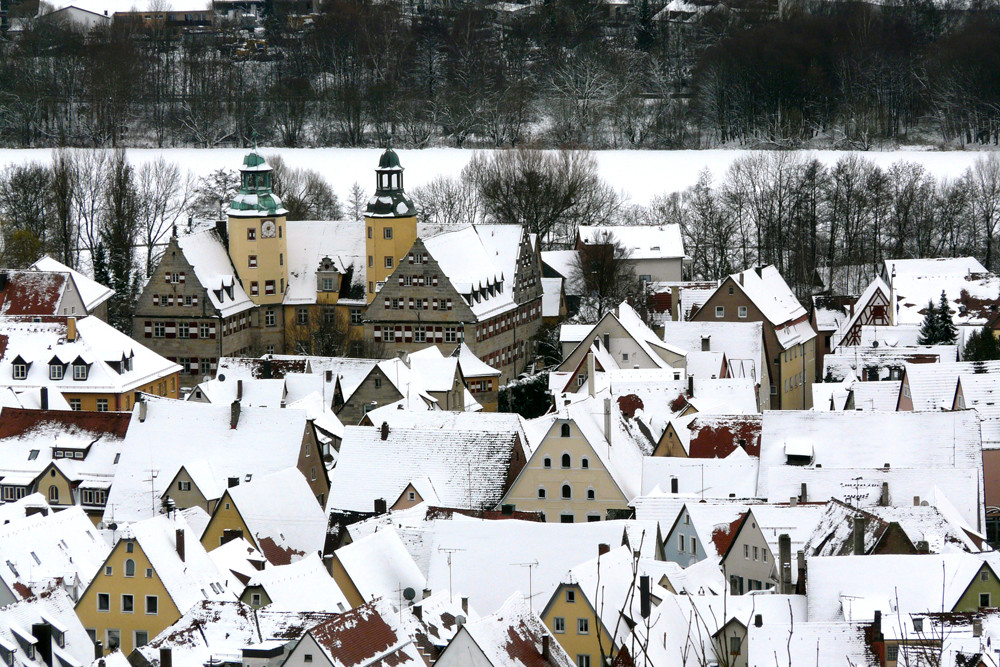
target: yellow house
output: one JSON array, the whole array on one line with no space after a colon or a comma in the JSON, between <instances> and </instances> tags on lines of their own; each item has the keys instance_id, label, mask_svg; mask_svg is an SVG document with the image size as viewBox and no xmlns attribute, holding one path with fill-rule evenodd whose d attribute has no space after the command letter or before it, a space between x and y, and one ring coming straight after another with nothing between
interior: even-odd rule
<instances>
[{"instance_id":1,"label":"yellow house","mask_svg":"<svg viewBox=\"0 0 1000 667\"><path fill-rule=\"evenodd\" d=\"M387 279L411 249L417 237L417 213L412 201L405 193L403 186L403 171L397 155L390 147L381 156L377 172L377 185L375 194L369 201L365 211L367 279L366 300L371 303Z\"/></svg>"},{"instance_id":2,"label":"yellow house","mask_svg":"<svg viewBox=\"0 0 1000 667\"><path fill-rule=\"evenodd\" d=\"M336 550L333 555L331 575L352 608L379 597L391 600L395 595L398 600L399 591L410 588L418 593L426 588L426 580L394 529L387 528L366 536ZM379 563L378 568L373 568L372 563Z\"/></svg>"},{"instance_id":3,"label":"yellow house","mask_svg":"<svg viewBox=\"0 0 1000 667\"><path fill-rule=\"evenodd\" d=\"M568 523L605 520L609 511L628 510L628 504L639 492L643 456L652 451L652 446L634 423L624 418L615 402L609 398L592 396L562 408L557 414L540 418L550 423L545 436L515 480L502 503L515 505L518 510L541 512L547 521Z\"/></svg>"},{"instance_id":4,"label":"yellow house","mask_svg":"<svg viewBox=\"0 0 1000 667\"><path fill-rule=\"evenodd\" d=\"M92 638L102 643L106 654L120 648L126 656L135 648L143 645L177 620L194 605L203 600L229 600L233 596L226 588L226 580L197 541L181 515L173 513L152 518L124 527L117 543L76 605L76 613Z\"/></svg>"},{"instance_id":5,"label":"yellow house","mask_svg":"<svg viewBox=\"0 0 1000 667\"><path fill-rule=\"evenodd\" d=\"M302 473L297 468L291 467L271 474L255 476L251 480L226 489L218 503L201 537L201 545L209 552L234 538L243 538L252 543L272 565L286 565L307 555L322 551L325 541L327 521L326 514Z\"/></svg>"},{"instance_id":6,"label":"yellow house","mask_svg":"<svg viewBox=\"0 0 1000 667\"><path fill-rule=\"evenodd\" d=\"M0 334L5 338L5 346L0 352L0 377L15 390L45 388L49 394L59 391L73 410L105 412L130 410L141 392L172 398L179 398L179 374L182 367L157 354L94 316L81 318L57 316L45 317L26 317L0 317Z\"/></svg>"}]
</instances>

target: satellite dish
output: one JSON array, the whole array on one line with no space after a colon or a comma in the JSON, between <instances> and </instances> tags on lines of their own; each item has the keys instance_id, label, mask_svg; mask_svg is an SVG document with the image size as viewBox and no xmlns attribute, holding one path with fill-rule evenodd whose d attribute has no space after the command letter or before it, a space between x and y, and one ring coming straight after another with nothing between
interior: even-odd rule
<instances>
[{"instance_id":1,"label":"satellite dish","mask_svg":"<svg viewBox=\"0 0 1000 667\"><path fill-rule=\"evenodd\" d=\"M878 348L879 344L879 342L878 340L874 340L873 343L873 348Z\"/></svg>"},{"instance_id":2,"label":"satellite dish","mask_svg":"<svg viewBox=\"0 0 1000 667\"><path fill-rule=\"evenodd\" d=\"M414 589L410 587L404 588L403 594L404 600L411 601L415 599L416 593Z\"/></svg>"},{"instance_id":3,"label":"satellite dish","mask_svg":"<svg viewBox=\"0 0 1000 667\"><path fill-rule=\"evenodd\" d=\"M217 378L220 382L225 381L226 378L224 374L219 374Z\"/></svg>"}]
</instances>

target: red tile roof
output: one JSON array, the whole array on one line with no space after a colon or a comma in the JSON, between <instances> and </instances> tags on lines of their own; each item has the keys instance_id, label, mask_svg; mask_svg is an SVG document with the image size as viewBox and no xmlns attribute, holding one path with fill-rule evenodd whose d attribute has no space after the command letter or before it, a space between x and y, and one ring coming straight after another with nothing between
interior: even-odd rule
<instances>
[{"instance_id":1,"label":"red tile roof","mask_svg":"<svg viewBox=\"0 0 1000 667\"><path fill-rule=\"evenodd\" d=\"M347 667L365 662L385 652L403 640L379 613L379 601L375 600L344 613L311 629L310 634L333 658ZM411 659L406 654L396 656L398 651L385 656L382 660L386 666L401 664Z\"/></svg>"},{"instance_id":2,"label":"red tile roof","mask_svg":"<svg viewBox=\"0 0 1000 667\"><path fill-rule=\"evenodd\" d=\"M747 513L745 512L741 514L727 526L718 526L713 530L711 538L719 554L725 554L728 550L731 543L736 534L737 530L744 519Z\"/></svg>"},{"instance_id":3,"label":"red tile roof","mask_svg":"<svg viewBox=\"0 0 1000 667\"><path fill-rule=\"evenodd\" d=\"M0 415L0 438L13 438L44 428L56 428L69 431L80 431L123 439L127 431L131 417L131 413L40 410L4 407Z\"/></svg>"},{"instance_id":4,"label":"red tile roof","mask_svg":"<svg viewBox=\"0 0 1000 667\"><path fill-rule=\"evenodd\" d=\"M56 315L66 286L68 274L53 273L33 271L7 271L6 276L6 283L0 290L0 315Z\"/></svg>"},{"instance_id":5,"label":"red tile roof","mask_svg":"<svg viewBox=\"0 0 1000 667\"><path fill-rule=\"evenodd\" d=\"M741 440L745 443L743 447L748 455L760 456L760 439L762 420L761 415L737 415L725 416L710 415L703 417L697 416L687 425L691 432L689 450L689 458L725 458L739 446Z\"/></svg>"}]
</instances>

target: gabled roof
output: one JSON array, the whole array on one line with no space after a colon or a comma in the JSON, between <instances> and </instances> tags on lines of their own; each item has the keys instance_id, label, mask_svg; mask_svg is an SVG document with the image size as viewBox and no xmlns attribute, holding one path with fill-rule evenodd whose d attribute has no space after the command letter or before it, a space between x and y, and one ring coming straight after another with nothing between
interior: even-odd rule
<instances>
[{"instance_id":1,"label":"gabled roof","mask_svg":"<svg viewBox=\"0 0 1000 667\"><path fill-rule=\"evenodd\" d=\"M274 565L285 565L322 550L325 539L327 522L325 513L318 503L306 479L296 467L290 467L264 475L255 475L251 480L225 490L247 527L251 537L268 561Z\"/></svg>"},{"instance_id":2,"label":"gabled roof","mask_svg":"<svg viewBox=\"0 0 1000 667\"><path fill-rule=\"evenodd\" d=\"M79 507L73 507L61 511L16 518L0 526L0 580L20 598L38 594L59 584L79 595L89 582L110 552L111 546L95 528L93 523Z\"/></svg>"},{"instance_id":3,"label":"gabled roof","mask_svg":"<svg viewBox=\"0 0 1000 667\"><path fill-rule=\"evenodd\" d=\"M272 611L300 611L343 612L351 607L316 552L311 552L301 559L290 564L270 566L254 574L248 583L247 587L260 586L265 590L270 602L265 609Z\"/></svg>"},{"instance_id":4,"label":"gabled roof","mask_svg":"<svg viewBox=\"0 0 1000 667\"><path fill-rule=\"evenodd\" d=\"M29 270L45 272L67 273L71 278L89 314L116 293L114 290L101 284L79 272L63 264L50 256L44 256L30 266Z\"/></svg>"},{"instance_id":5,"label":"gabled roof","mask_svg":"<svg viewBox=\"0 0 1000 667\"><path fill-rule=\"evenodd\" d=\"M883 380L885 381L856 381L851 385L849 390L853 395L853 403L855 410L868 411L895 411L902 381Z\"/></svg>"},{"instance_id":6,"label":"gabled roof","mask_svg":"<svg viewBox=\"0 0 1000 667\"><path fill-rule=\"evenodd\" d=\"M0 290L0 315L17 316L35 315L40 316L52 316L61 315L60 307L66 291L75 289L68 273L8 270L1 273L6 282Z\"/></svg>"},{"instance_id":7,"label":"gabled roof","mask_svg":"<svg viewBox=\"0 0 1000 667\"><path fill-rule=\"evenodd\" d=\"M404 664L412 662L416 665L424 664L414 640L419 628L419 622L408 609L398 613L387 600L378 599L336 616L310 629L308 633L318 644L328 660L336 667L354 667L367 666L378 667Z\"/></svg>"},{"instance_id":8,"label":"gabled roof","mask_svg":"<svg viewBox=\"0 0 1000 667\"><path fill-rule=\"evenodd\" d=\"M317 304L317 271L324 260L329 259L332 270L344 275L349 267L364 263L357 260L357 238L363 238L363 223L354 222L354 234L345 234L344 223L308 221L287 221L285 225L287 249L288 284L283 300L284 305Z\"/></svg>"},{"instance_id":9,"label":"gabled roof","mask_svg":"<svg viewBox=\"0 0 1000 667\"><path fill-rule=\"evenodd\" d=\"M774 557L772 566L776 565L779 549L779 537L783 534L789 535L791 542L791 554L801 551L824 513L825 506L821 504L758 504L749 507L741 525L733 535L724 558L734 546L736 537L742 530L753 529L746 524L756 523ZM797 577L797 569L792 567L791 580L794 584ZM742 558L742 554L736 554L736 558Z\"/></svg>"},{"instance_id":10,"label":"gabled roof","mask_svg":"<svg viewBox=\"0 0 1000 667\"><path fill-rule=\"evenodd\" d=\"M857 377L868 371L868 378L875 372L880 381L891 378L891 371L901 369L906 365L915 365L924 366L949 364L957 359L958 349L956 345L942 345L922 346L918 345L893 347L873 346L840 346L832 353L826 354L823 358L823 377L838 381L845 379L850 375Z\"/></svg>"},{"instance_id":11,"label":"gabled roof","mask_svg":"<svg viewBox=\"0 0 1000 667\"><path fill-rule=\"evenodd\" d=\"M882 663L866 641L866 626L858 624L842 623L795 622L789 625L783 617L776 617L773 622L765 618L762 628L754 628L748 634L746 648L748 664L756 665L773 664L777 667L788 667L813 664L825 665L848 664L857 667L877 667Z\"/></svg>"},{"instance_id":12,"label":"gabled roof","mask_svg":"<svg viewBox=\"0 0 1000 667\"><path fill-rule=\"evenodd\" d=\"M395 528L388 527L357 540L335 551L335 555L363 599L367 601L381 597L398 599L399 591L405 588L412 588L416 593L427 588L425 578L409 553Z\"/></svg>"},{"instance_id":13,"label":"gabled roof","mask_svg":"<svg viewBox=\"0 0 1000 667\"><path fill-rule=\"evenodd\" d=\"M457 356L463 376L468 380L475 378L488 377L500 377L501 371L494 368L479 359L471 350L463 340L453 353L453 356Z\"/></svg>"},{"instance_id":14,"label":"gabled roof","mask_svg":"<svg viewBox=\"0 0 1000 667\"><path fill-rule=\"evenodd\" d=\"M648 358L653 367L667 369L671 366L657 353L656 349L666 350L679 356L685 356L685 350L663 342L652 329L647 326L636 312L626 301L612 311L608 311L597 324L593 325L590 333L579 342L577 346L558 368L562 371L573 371L577 369L571 367L570 360L575 359L580 348L589 349L594 343L594 339L602 329L606 322L616 321ZM611 368L605 367L605 371L618 367L616 362Z\"/></svg>"},{"instance_id":15,"label":"gabled roof","mask_svg":"<svg viewBox=\"0 0 1000 667\"><path fill-rule=\"evenodd\" d=\"M634 260L655 259L673 259L685 257L684 246L679 224L665 224L656 226L630 226L584 225L578 227L579 238L584 244L591 245L601 242L605 234L613 236L616 242L629 252L628 259Z\"/></svg>"},{"instance_id":16,"label":"gabled roof","mask_svg":"<svg viewBox=\"0 0 1000 667\"><path fill-rule=\"evenodd\" d=\"M24 647L26 643L37 644L44 639L51 642L52 664L71 665L87 665L94 657L94 645L75 612L74 603L67 593L61 590L54 590L47 594L0 607L0 646L15 651L14 664L18 666L45 665L43 661L27 660ZM62 630L63 642L61 647L51 635L35 637L32 633L34 624L46 624Z\"/></svg>"},{"instance_id":17,"label":"gabled roof","mask_svg":"<svg viewBox=\"0 0 1000 667\"><path fill-rule=\"evenodd\" d=\"M985 361L983 362L962 362L927 364L914 364L908 363L904 365L904 381L909 387L910 396L914 410L950 410L953 404L958 378L964 375L983 374L1000 375L1000 361Z\"/></svg>"},{"instance_id":18,"label":"gabled roof","mask_svg":"<svg viewBox=\"0 0 1000 667\"><path fill-rule=\"evenodd\" d=\"M198 280L204 288L213 307L225 318L255 307L238 279L225 245L215 230L211 229L176 238L177 243L186 260L193 268ZM155 272L152 280L156 280L159 274Z\"/></svg>"},{"instance_id":19,"label":"gabled roof","mask_svg":"<svg viewBox=\"0 0 1000 667\"><path fill-rule=\"evenodd\" d=\"M239 396L241 403L247 407L283 407L285 396L285 379L231 379L225 374L226 380L220 380L217 373L216 379L200 383L195 388L208 403L229 405ZM192 391L187 400L197 400L195 391Z\"/></svg>"},{"instance_id":20,"label":"gabled roof","mask_svg":"<svg viewBox=\"0 0 1000 667\"><path fill-rule=\"evenodd\" d=\"M701 545L709 560L717 562L727 553L747 512L753 506L738 502L706 502L699 500L688 500L674 520L663 532L663 539L667 540L680 518L686 511L690 521L701 541Z\"/></svg>"},{"instance_id":21,"label":"gabled roof","mask_svg":"<svg viewBox=\"0 0 1000 667\"><path fill-rule=\"evenodd\" d=\"M453 507L479 509L493 507L502 500L517 438L515 433L485 432L481 430L452 431L443 439L440 428L389 428L386 440L381 440L381 424L374 426L347 426L345 430L337 465L332 474L328 507L343 510L371 511L374 499L383 498L390 502L397 497L414 477L425 476L432 480L442 504Z\"/></svg>"},{"instance_id":22,"label":"gabled roof","mask_svg":"<svg viewBox=\"0 0 1000 667\"><path fill-rule=\"evenodd\" d=\"M750 456L758 456L760 452L760 437L762 425L762 418L760 414L712 414L699 412L692 416L684 427L685 418L674 420L678 427L677 432L683 441L686 432L688 457L702 459L722 458L729 457L736 449L741 448Z\"/></svg>"},{"instance_id":23,"label":"gabled roof","mask_svg":"<svg viewBox=\"0 0 1000 667\"><path fill-rule=\"evenodd\" d=\"M744 375L759 383L761 382L761 371L759 367L763 358L763 325L759 322L680 321L665 321L663 340L671 344L689 351L702 351L703 341L707 338L710 351L724 352L730 368L741 370L729 373L735 376Z\"/></svg>"},{"instance_id":24,"label":"gabled roof","mask_svg":"<svg viewBox=\"0 0 1000 667\"><path fill-rule=\"evenodd\" d=\"M877 610L882 611L883 619L889 620L899 614L906 616L911 613L951 611L983 565L988 565L995 573L1000 572L1000 556L994 552L983 554L958 553L943 554L838 556L807 558L807 595L810 620L822 621L870 621ZM923 585L911 585L919 581Z\"/></svg>"},{"instance_id":25,"label":"gabled roof","mask_svg":"<svg viewBox=\"0 0 1000 667\"><path fill-rule=\"evenodd\" d=\"M69 393L96 393L119 394L138 389L181 370L180 366L163 357L93 316L76 319L77 337L72 341L67 341L68 317L47 317L37 322L30 317L0 317L0 384L28 388L43 386ZM87 364L88 368L86 379L75 379L72 369L67 368L61 380L50 380L49 364L55 357L65 366L79 359ZM14 380L13 364L18 357L29 364L24 380ZM120 366L123 359L131 359L131 370Z\"/></svg>"},{"instance_id":26,"label":"gabled roof","mask_svg":"<svg viewBox=\"0 0 1000 667\"><path fill-rule=\"evenodd\" d=\"M838 345L841 339L858 323L865 311L865 310L878 295L888 303L890 299L890 288L880 277L875 276L857 300L853 310L853 314L841 323L833 338L833 346ZM886 312L886 316L891 321L891 314Z\"/></svg>"},{"instance_id":27,"label":"gabled roof","mask_svg":"<svg viewBox=\"0 0 1000 667\"><path fill-rule=\"evenodd\" d=\"M365 424L369 421L376 426L380 426L383 422L388 423L391 429L439 429L442 438L454 431L481 432L485 434L500 433L517 434L520 438L526 461L531 452L525 431L527 421L516 413L486 412L478 413L438 410L403 410L390 405L367 412Z\"/></svg>"},{"instance_id":28,"label":"gabled roof","mask_svg":"<svg viewBox=\"0 0 1000 667\"><path fill-rule=\"evenodd\" d=\"M134 409L108 500L107 520L111 519L111 506L117 522L140 519L155 514L150 502L150 470L157 472L151 493L159 497L181 466L202 461L210 466L221 488L226 488L230 476L246 481L246 475L263 475L296 465L307 425L305 412L289 408L241 408L237 428L231 428L231 406L161 399L146 397L145 419L140 408Z\"/></svg>"},{"instance_id":29,"label":"gabled roof","mask_svg":"<svg viewBox=\"0 0 1000 667\"><path fill-rule=\"evenodd\" d=\"M896 320L898 324L921 324L929 301L937 305L943 290L949 302L955 325L965 324L982 325L991 317L1000 299L1000 276L990 273L975 258L969 257L936 258L885 260L882 277L894 289L898 314ZM892 279L893 268L897 274Z\"/></svg>"},{"instance_id":30,"label":"gabled roof","mask_svg":"<svg viewBox=\"0 0 1000 667\"><path fill-rule=\"evenodd\" d=\"M166 628L144 646L134 649L148 661L158 660L160 648L170 648L176 665L204 665L211 658L217 661L242 662L242 648L273 644L279 645L298 640L311 627L335 617L333 613L276 610L270 606L256 610L238 601L203 601L192 607L172 625Z\"/></svg>"},{"instance_id":31,"label":"gabled roof","mask_svg":"<svg viewBox=\"0 0 1000 667\"><path fill-rule=\"evenodd\" d=\"M806 311L794 295L776 268L772 265L743 270L743 272L730 275L729 277L757 307L772 325L777 326L793 323L807 315ZM803 334L803 341L810 339Z\"/></svg>"},{"instance_id":32,"label":"gabled roof","mask_svg":"<svg viewBox=\"0 0 1000 667\"><path fill-rule=\"evenodd\" d=\"M726 498L733 492L738 497L750 497L755 493L758 464L758 459L747 455L742 449L736 449L725 458L705 459L660 456L643 458L642 493L647 494L657 491L671 492L671 480L676 479L679 493L711 498Z\"/></svg>"},{"instance_id":33,"label":"gabled roof","mask_svg":"<svg viewBox=\"0 0 1000 667\"><path fill-rule=\"evenodd\" d=\"M444 356L436 345L430 345L422 349L408 354L407 359L410 369L420 377L423 388L429 392L447 392L456 388L456 383L461 383L458 358L451 356Z\"/></svg>"},{"instance_id":34,"label":"gabled roof","mask_svg":"<svg viewBox=\"0 0 1000 667\"><path fill-rule=\"evenodd\" d=\"M551 634L538 616L532 612L522 595L514 594L493 614L465 624L459 632L466 632L487 658L493 667L572 667L576 664ZM544 658L542 652L544 641L548 641L548 659Z\"/></svg>"},{"instance_id":35,"label":"gabled roof","mask_svg":"<svg viewBox=\"0 0 1000 667\"><path fill-rule=\"evenodd\" d=\"M952 523L933 506L899 506L858 508L832 498L827 504L823 514L803 548L807 556L841 556L854 554L852 521L856 518L862 518L866 521L865 540L865 553L869 553L879 542L891 524L896 522L914 547L920 542L927 542L931 552L938 553L957 551L976 552L980 550L961 527Z\"/></svg>"},{"instance_id":36,"label":"gabled roof","mask_svg":"<svg viewBox=\"0 0 1000 667\"><path fill-rule=\"evenodd\" d=\"M178 610L183 613L202 600L231 600L235 598L234 593L226 588L227 577L220 572L182 516L175 512L171 516L161 515L121 527L121 540L134 539L149 561L155 573L167 591ZM179 557L176 544L176 534L179 530L184 532L184 560Z\"/></svg>"}]
</instances>

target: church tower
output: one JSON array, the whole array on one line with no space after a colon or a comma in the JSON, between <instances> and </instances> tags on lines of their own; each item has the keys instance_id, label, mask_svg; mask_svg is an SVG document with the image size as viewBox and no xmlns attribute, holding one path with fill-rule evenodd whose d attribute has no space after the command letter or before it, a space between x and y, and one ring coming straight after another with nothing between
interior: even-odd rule
<instances>
[{"instance_id":1,"label":"church tower","mask_svg":"<svg viewBox=\"0 0 1000 667\"><path fill-rule=\"evenodd\" d=\"M414 244L417 236L417 212L412 202L406 195L403 188L403 171L397 155L390 147L381 156L377 172L377 185L375 194L369 201L365 211L367 264L367 302L371 303L382 286Z\"/></svg>"},{"instance_id":2,"label":"church tower","mask_svg":"<svg viewBox=\"0 0 1000 667\"><path fill-rule=\"evenodd\" d=\"M245 157L241 169L241 186L228 211L228 251L246 292L256 304L264 306L280 306L288 283L286 225L286 212L279 197L272 193L272 169L255 150Z\"/></svg>"}]
</instances>

